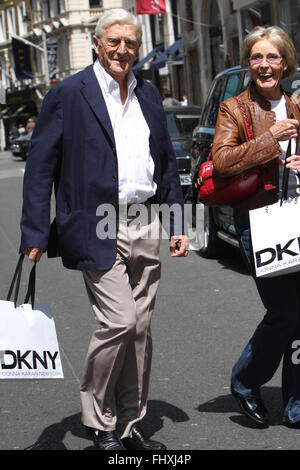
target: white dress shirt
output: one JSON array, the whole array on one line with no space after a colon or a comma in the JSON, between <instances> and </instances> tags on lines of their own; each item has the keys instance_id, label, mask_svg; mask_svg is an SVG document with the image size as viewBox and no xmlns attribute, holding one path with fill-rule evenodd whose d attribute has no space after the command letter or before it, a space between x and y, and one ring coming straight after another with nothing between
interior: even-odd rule
<instances>
[{"instance_id":1,"label":"white dress shirt","mask_svg":"<svg viewBox=\"0 0 300 470\"><path fill-rule=\"evenodd\" d=\"M118 164L119 200L119 204L128 204L145 202L149 198L155 194L157 185L153 180L154 168L154 163L150 151L149 143L150 131L141 109L139 102L134 92L136 81L134 74L130 72L128 78L128 95L124 107L121 101L119 84L104 70L97 59L94 64L94 71L99 83L107 108L110 117L115 139Z\"/></svg>"}]
</instances>

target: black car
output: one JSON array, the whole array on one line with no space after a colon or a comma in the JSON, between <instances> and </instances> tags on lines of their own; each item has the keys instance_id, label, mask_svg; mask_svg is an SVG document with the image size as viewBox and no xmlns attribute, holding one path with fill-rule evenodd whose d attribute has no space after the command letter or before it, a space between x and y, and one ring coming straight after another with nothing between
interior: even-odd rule
<instances>
[{"instance_id":1,"label":"black car","mask_svg":"<svg viewBox=\"0 0 300 470\"><path fill-rule=\"evenodd\" d=\"M192 195L192 179L191 156L191 145L193 130L199 121L201 114L201 108L198 106L172 106L165 108L165 110L167 121L168 129L171 139L176 157L180 178L182 188L185 200L191 199Z\"/></svg>"},{"instance_id":2,"label":"black car","mask_svg":"<svg viewBox=\"0 0 300 470\"><path fill-rule=\"evenodd\" d=\"M235 96L242 92L249 84L251 79L249 69L238 66L225 70L216 76L211 86L200 120L193 133L192 142L192 159L194 163L193 184L197 177L199 167L207 158L209 154L213 140L218 111L220 103L230 97ZM230 207L212 207L202 206L197 200L197 194L194 189L193 199L193 203L196 204L196 234L201 256L208 258L216 258L228 253L229 245L238 247L238 243L233 220L233 209ZM295 93L300 94L300 70L299 68L294 76L282 80L282 87L286 90Z\"/></svg>"},{"instance_id":3,"label":"black car","mask_svg":"<svg viewBox=\"0 0 300 470\"><path fill-rule=\"evenodd\" d=\"M21 157L25 162L30 148L31 140L32 133L19 137L11 141L10 149L13 155L16 156Z\"/></svg>"}]
</instances>

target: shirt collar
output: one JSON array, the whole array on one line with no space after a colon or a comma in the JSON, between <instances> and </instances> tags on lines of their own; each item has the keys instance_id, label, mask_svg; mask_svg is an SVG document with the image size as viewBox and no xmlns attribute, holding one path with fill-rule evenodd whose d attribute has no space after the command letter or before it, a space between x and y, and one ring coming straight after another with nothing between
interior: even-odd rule
<instances>
[{"instance_id":1,"label":"shirt collar","mask_svg":"<svg viewBox=\"0 0 300 470\"><path fill-rule=\"evenodd\" d=\"M108 74L104 68L100 63L98 59L97 59L95 63L96 68L100 79L103 90L106 94L106 95L112 92L117 89L118 90L119 90L119 86L115 79L109 74ZM128 75L128 96L131 96L136 86L137 82L136 78L134 75L132 71L130 71Z\"/></svg>"}]
</instances>

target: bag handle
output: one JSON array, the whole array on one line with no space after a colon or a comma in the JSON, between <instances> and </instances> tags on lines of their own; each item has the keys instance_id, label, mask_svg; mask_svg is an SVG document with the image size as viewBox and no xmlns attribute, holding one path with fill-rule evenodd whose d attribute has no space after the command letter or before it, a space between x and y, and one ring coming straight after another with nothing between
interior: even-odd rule
<instances>
[{"instance_id":1,"label":"bag handle","mask_svg":"<svg viewBox=\"0 0 300 470\"><path fill-rule=\"evenodd\" d=\"M15 285L16 285L15 290L14 297L14 301L15 307L16 307L20 284L22 269L23 262L24 258L24 254L21 254L14 273L13 277L6 300L10 301L11 296Z\"/></svg>"},{"instance_id":2,"label":"bag handle","mask_svg":"<svg viewBox=\"0 0 300 470\"><path fill-rule=\"evenodd\" d=\"M35 295L36 275L36 266L37 262L35 260L29 276L28 287L24 302L25 304L28 303L28 302L31 297L31 305L33 310L34 308Z\"/></svg>"},{"instance_id":3,"label":"bag handle","mask_svg":"<svg viewBox=\"0 0 300 470\"><path fill-rule=\"evenodd\" d=\"M286 167L286 163L287 158L291 155L291 140L290 138L288 145L288 146L285 157L284 164L284 168L282 180L282 184L281 195L280 206L282 206L283 200L286 200L287 198L288 191L289 173L290 173L289 168Z\"/></svg>"},{"instance_id":4,"label":"bag handle","mask_svg":"<svg viewBox=\"0 0 300 470\"><path fill-rule=\"evenodd\" d=\"M17 306L17 301L19 293L22 270L24 256L26 256L22 253L19 258L13 277L6 300L10 301L14 289L15 287L14 296L14 303L15 309ZM30 273L27 292L24 302L25 303L29 302L28 301L30 297L31 299L32 310L34 307L35 288L36 270L36 260Z\"/></svg>"}]
</instances>

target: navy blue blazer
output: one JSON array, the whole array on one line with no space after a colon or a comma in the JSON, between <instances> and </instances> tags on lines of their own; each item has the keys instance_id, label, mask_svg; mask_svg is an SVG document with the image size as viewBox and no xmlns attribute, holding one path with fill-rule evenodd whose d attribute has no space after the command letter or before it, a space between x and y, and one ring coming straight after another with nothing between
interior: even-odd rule
<instances>
[{"instance_id":1,"label":"navy blue blazer","mask_svg":"<svg viewBox=\"0 0 300 470\"><path fill-rule=\"evenodd\" d=\"M114 137L109 115L92 64L82 71L66 79L51 89L46 95L33 133L31 147L26 164L23 188L23 206L21 224L22 233L20 251L29 247L40 247L48 250L48 254L59 252L65 267L72 269L87 270L102 270L111 268L116 256L116 240L111 238L99 239L96 233L96 227L100 219L96 212L99 204L111 204L118 207L118 168ZM160 204L165 203L171 205L178 202L183 208L183 200L175 157L167 128L165 115L158 90L140 77L136 75L137 81L135 92L150 130L150 148L155 167L154 178L158 188L153 202ZM50 201L54 183L56 206L56 220L50 229Z\"/></svg>"}]
</instances>

